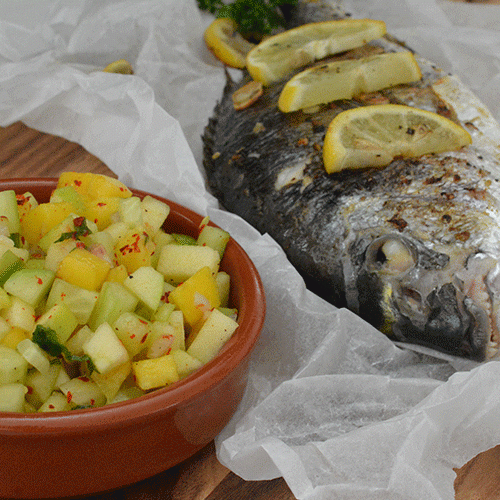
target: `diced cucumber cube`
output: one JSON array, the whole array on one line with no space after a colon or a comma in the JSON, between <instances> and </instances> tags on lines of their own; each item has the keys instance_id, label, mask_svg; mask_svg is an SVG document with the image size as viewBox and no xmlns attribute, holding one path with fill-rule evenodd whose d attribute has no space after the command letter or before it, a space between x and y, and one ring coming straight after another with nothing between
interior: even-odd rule
<instances>
[{"instance_id":1,"label":"diced cucumber cube","mask_svg":"<svg viewBox=\"0 0 500 500\"><path fill-rule=\"evenodd\" d=\"M16 383L23 383L26 377L28 366L28 362L15 350L5 346L0 345L0 386L5 384Z\"/></svg>"},{"instance_id":2,"label":"diced cucumber cube","mask_svg":"<svg viewBox=\"0 0 500 500\"><path fill-rule=\"evenodd\" d=\"M103 323L113 324L119 316L125 312L133 312L137 306L139 299L122 285L115 282L104 282L100 292L95 306L88 323L89 327L94 331Z\"/></svg>"},{"instance_id":3,"label":"diced cucumber cube","mask_svg":"<svg viewBox=\"0 0 500 500\"><path fill-rule=\"evenodd\" d=\"M5 217L8 221L8 225L10 233L20 233L20 227L19 212L18 208L16 195L13 190L6 190L0 192L0 217Z\"/></svg>"},{"instance_id":4,"label":"diced cucumber cube","mask_svg":"<svg viewBox=\"0 0 500 500\"><path fill-rule=\"evenodd\" d=\"M22 384L18 383L13 383L0 386L0 412L23 412L25 399L25 395L28 389Z\"/></svg>"},{"instance_id":5,"label":"diced cucumber cube","mask_svg":"<svg viewBox=\"0 0 500 500\"><path fill-rule=\"evenodd\" d=\"M4 290L10 294L21 299L34 307L36 307L48 293L55 277L55 272L45 269L21 269L11 275L4 285Z\"/></svg>"}]
</instances>

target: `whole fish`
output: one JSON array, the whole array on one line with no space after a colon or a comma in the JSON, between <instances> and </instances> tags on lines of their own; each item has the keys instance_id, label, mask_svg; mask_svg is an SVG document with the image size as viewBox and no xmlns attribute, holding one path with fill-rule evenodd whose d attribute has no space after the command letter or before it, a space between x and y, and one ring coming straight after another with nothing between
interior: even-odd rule
<instances>
[{"instance_id":1,"label":"whole fish","mask_svg":"<svg viewBox=\"0 0 500 500\"><path fill-rule=\"evenodd\" d=\"M247 73L238 83L229 78L221 100L204 132L204 163L210 188L226 209L238 214L263 233L268 233L280 244L311 290L339 307L347 307L397 341L422 345L450 354L480 361L498 356L500 343L500 215L499 211L500 189L500 127L470 91L456 78L448 75L431 63L416 55L423 77L421 81L294 113L281 113L276 102L287 79L265 88L259 100L246 109L235 111L231 94L251 80ZM473 145L459 151L407 159L395 159L388 167L349 170L327 175L322 162L322 147L326 129L335 115L344 110L376 103L405 104L436 112L462 124L473 136ZM346 17L342 9L320 2L301 1L293 12L290 27L309 22ZM381 52L409 50L404 44L388 35L336 58L353 58ZM462 117L468 114L475 118L468 121Z\"/></svg>"}]
</instances>

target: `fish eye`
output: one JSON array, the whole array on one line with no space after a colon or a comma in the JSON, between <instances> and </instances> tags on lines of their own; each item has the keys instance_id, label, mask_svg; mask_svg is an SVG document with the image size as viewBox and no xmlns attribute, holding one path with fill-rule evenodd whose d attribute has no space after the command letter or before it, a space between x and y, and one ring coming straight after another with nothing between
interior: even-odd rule
<instances>
[{"instance_id":1,"label":"fish eye","mask_svg":"<svg viewBox=\"0 0 500 500\"><path fill-rule=\"evenodd\" d=\"M415 266L415 262L414 251L403 239L392 236L385 236L377 239L370 244L366 252L366 265L369 270L391 275L399 275L405 273Z\"/></svg>"}]
</instances>

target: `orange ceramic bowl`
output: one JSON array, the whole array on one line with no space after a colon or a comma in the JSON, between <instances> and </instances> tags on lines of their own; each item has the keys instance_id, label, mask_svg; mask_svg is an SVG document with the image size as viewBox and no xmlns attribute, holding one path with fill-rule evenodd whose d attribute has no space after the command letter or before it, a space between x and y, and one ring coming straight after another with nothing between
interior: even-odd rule
<instances>
[{"instance_id":1,"label":"orange ceramic bowl","mask_svg":"<svg viewBox=\"0 0 500 500\"><path fill-rule=\"evenodd\" d=\"M193 374L168 388L160 389L139 398L98 408L45 414L0 413L0 498L39 498L87 495L116 488L142 480L182 462L214 439L233 415L242 397L247 382L250 355L261 331L265 315L265 296L258 272L243 249L231 238L220 267L232 277L231 304L239 310L239 327L217 357ZM14 189L18 193L29 191L41 202L48 201L57 179L8 179L0 182L0 190ZM201 216L173 202L165 200L171 208L165 230L196 235ZM134 191L135 195L142 197L146 193Z\"/></svg>"}]
</instances>

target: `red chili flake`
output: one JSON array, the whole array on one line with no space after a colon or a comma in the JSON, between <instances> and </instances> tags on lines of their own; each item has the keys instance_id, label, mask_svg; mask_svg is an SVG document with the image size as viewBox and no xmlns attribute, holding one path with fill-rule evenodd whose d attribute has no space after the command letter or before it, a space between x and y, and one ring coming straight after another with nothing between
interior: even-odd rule
<instances>
[{"instance_id":1,"label":"red chili flake","mask_svg":"<svg viewBox=\"0 0 500 500\"><path fill-rule=\"evenodd\" d=\"M165 303L168 303L168 300L170 292L165 292L161 298L161 301Z\"/></svg>"},{"instance_id":2,"label":"red chili flake","mask_svg":"<svg viewBox=\"0 0 500 500\"><path fill-rule=\"evenodd\" d=\"M126 190L122 187L118 188L121 189L119 190L123 192Z\"/></svg>"},{"instance_id":3,"label":"red chili flake","mask_svg":"<svg viewBox=\"0 0 500 500\"><path fill-rule=\"evenodd\" d=\"M27 394L32 394L33 392L33 387L29 386L27 386Z\"/></svg>"},{"instance_id":4,"label":"red chili flake","mask_svg":"<svg viewBox=\"0 0 500 500\"><path fill-rule=\"evenodd\" d=\"M24 245L26 241L24 236L21 235L21 243Z\"/></svg>"},{"instance_id":5,"label":"red chili flake","mask_svg":"<svg viewBox=\"0 0 500 500\"><path fill-rule=\"evenodd\" d=\"M72 399L73 396L71 392L69 391L68 390L67 397L67 402L70 403Z\"/></svg>"},{"instance_id":6,"label":"red chili flake","mask_svg":"<svg viewBox=\"0 0 500 500\"><path fill-rule=\"evenodd\" d=\"M90 402L92 406L95 404L95 399L91 398Z\"/></svg>"},{"instance_id":7,"label":"red chili flake","mask_svg":"<svg viewBox=\"0 0 500 500\"><path fill-rule=\"evenodd\" d=\"M25 204L28 200L28 198L23 195L16 195L17 205L21 206Z\"/></svg>"},{"instance_id":8,"label":"red chili flake","mask_svg":"<svg viewBox=\"0 0 500 500\"><path fill-rule=\"evenodd\" d=\"M48 405L49 409L53 409L56 407L52 404L50 404Z\"/></svg>"},{"instance_id":9,"label":"red chili flake","mask_svg":"<svg viewBox=\"0 0 500 500\"><path fill-rule=\"evenodd\" d=\"M142 324L147 325L147 321L141 319L139 320Z\"/></svg>"},{"instance_id":10,"label":"red chili flake","mask_svg":"<svg viewBox=\"0 0 500 500\"><path fill-rule=\"evenodd\" d=\"M170 349L169 347L166 353L166 355L170 354L172 350L171 346Z\"/></svg>"},{"instance_id":11,"label":"red chili flake","mask_svg":"<svg viewBox=\"0 0 500 500\"><path fill-rule=\"evenodd\" d=\"M61 294L61 298L63 301L66 296L66 293L62 292Z\"/></svg>"},{"instance_id":12,"label":"red chili flake","mask_svg":"<svg viewBox=\"0 0 500 500\"><path fill-rule=\"evenodd\" d=\"M80 217L74 218L73 221L75 227L80 227L84 222L85 218L82 216Z\"/></svg>"},{"instance_id":13,"label":"red chili flake","mask_svg":"<svg viewBox=\"0 0 500 500\"><path fill-rule=\"evenodd\" d=\"M107 204L103 202L100 202L96 204L98 205L96 206L101 207L105 207Z\"/></svg>"},{"instance_id":14,"label":"red chili flake","mask_svg":"<svg viewBox=\"0 0 500 500\"><path fill-rule=\"evenodd\" d=\"M145 333L140 342L141 344L145 342L148 336L148 333Z\"/></svg>"},{"instance_id":15,"label":"red chili flake","mask_svg":"<svg viewBox=\"0 0 500 500\"><path fill-rule=\"evenodd\" d=\"M94 223L98 224L96 223L98 223L98 219L96 219L98 218L94 219Z\"/></svg>"},{"instance_id":16,"label":"red chili flake","mask_svg":"<svg viewBox=\"0 0 500 500\"><path fill-rule=\"evenodd\" d=\"M130 335L130 339L134 339L136 336L137 335L134 334Z\"/></svg>"},{"instance_id":17,"label":"red chili flake","mask_svg":"<svg viewBox=\"0 0 500 500\"><path fill-rule=\"evenodd\" d=\"M37 282L40 286L41 285L43 284L43 280L39 277L37 277Z\"/></svg>"},{"instance_id":18,"label":"red chili flake","mask_svg":"<svg viewBox=\"0 0 500 500\"><path fill-rule=\"evenodd\" d=\"M83 242L79 241L76 242L76 247L79 248L85 248L85 244Z\"/></svg>"},{"instance_id":19,"label":"red chili flake","mask_svg":"<svg viewBox=\"0 0 500 500\"><path fill-rule=\"evenodd\" d=\"M85 376L82 376L78 377L78 379L84 382L88 382L91 380L87 377Z\"/></svg>"},{"instance_id":20,"label":"red chili flake","mask_svg":"<svg viewBox=\"0 0 500 500\"><path fill-rule=\"evenodd\" d=\"M79 187L81 186L82 182L83 181L78 180L74 180L74 184Z\"/></svg>"}]
</instances>

